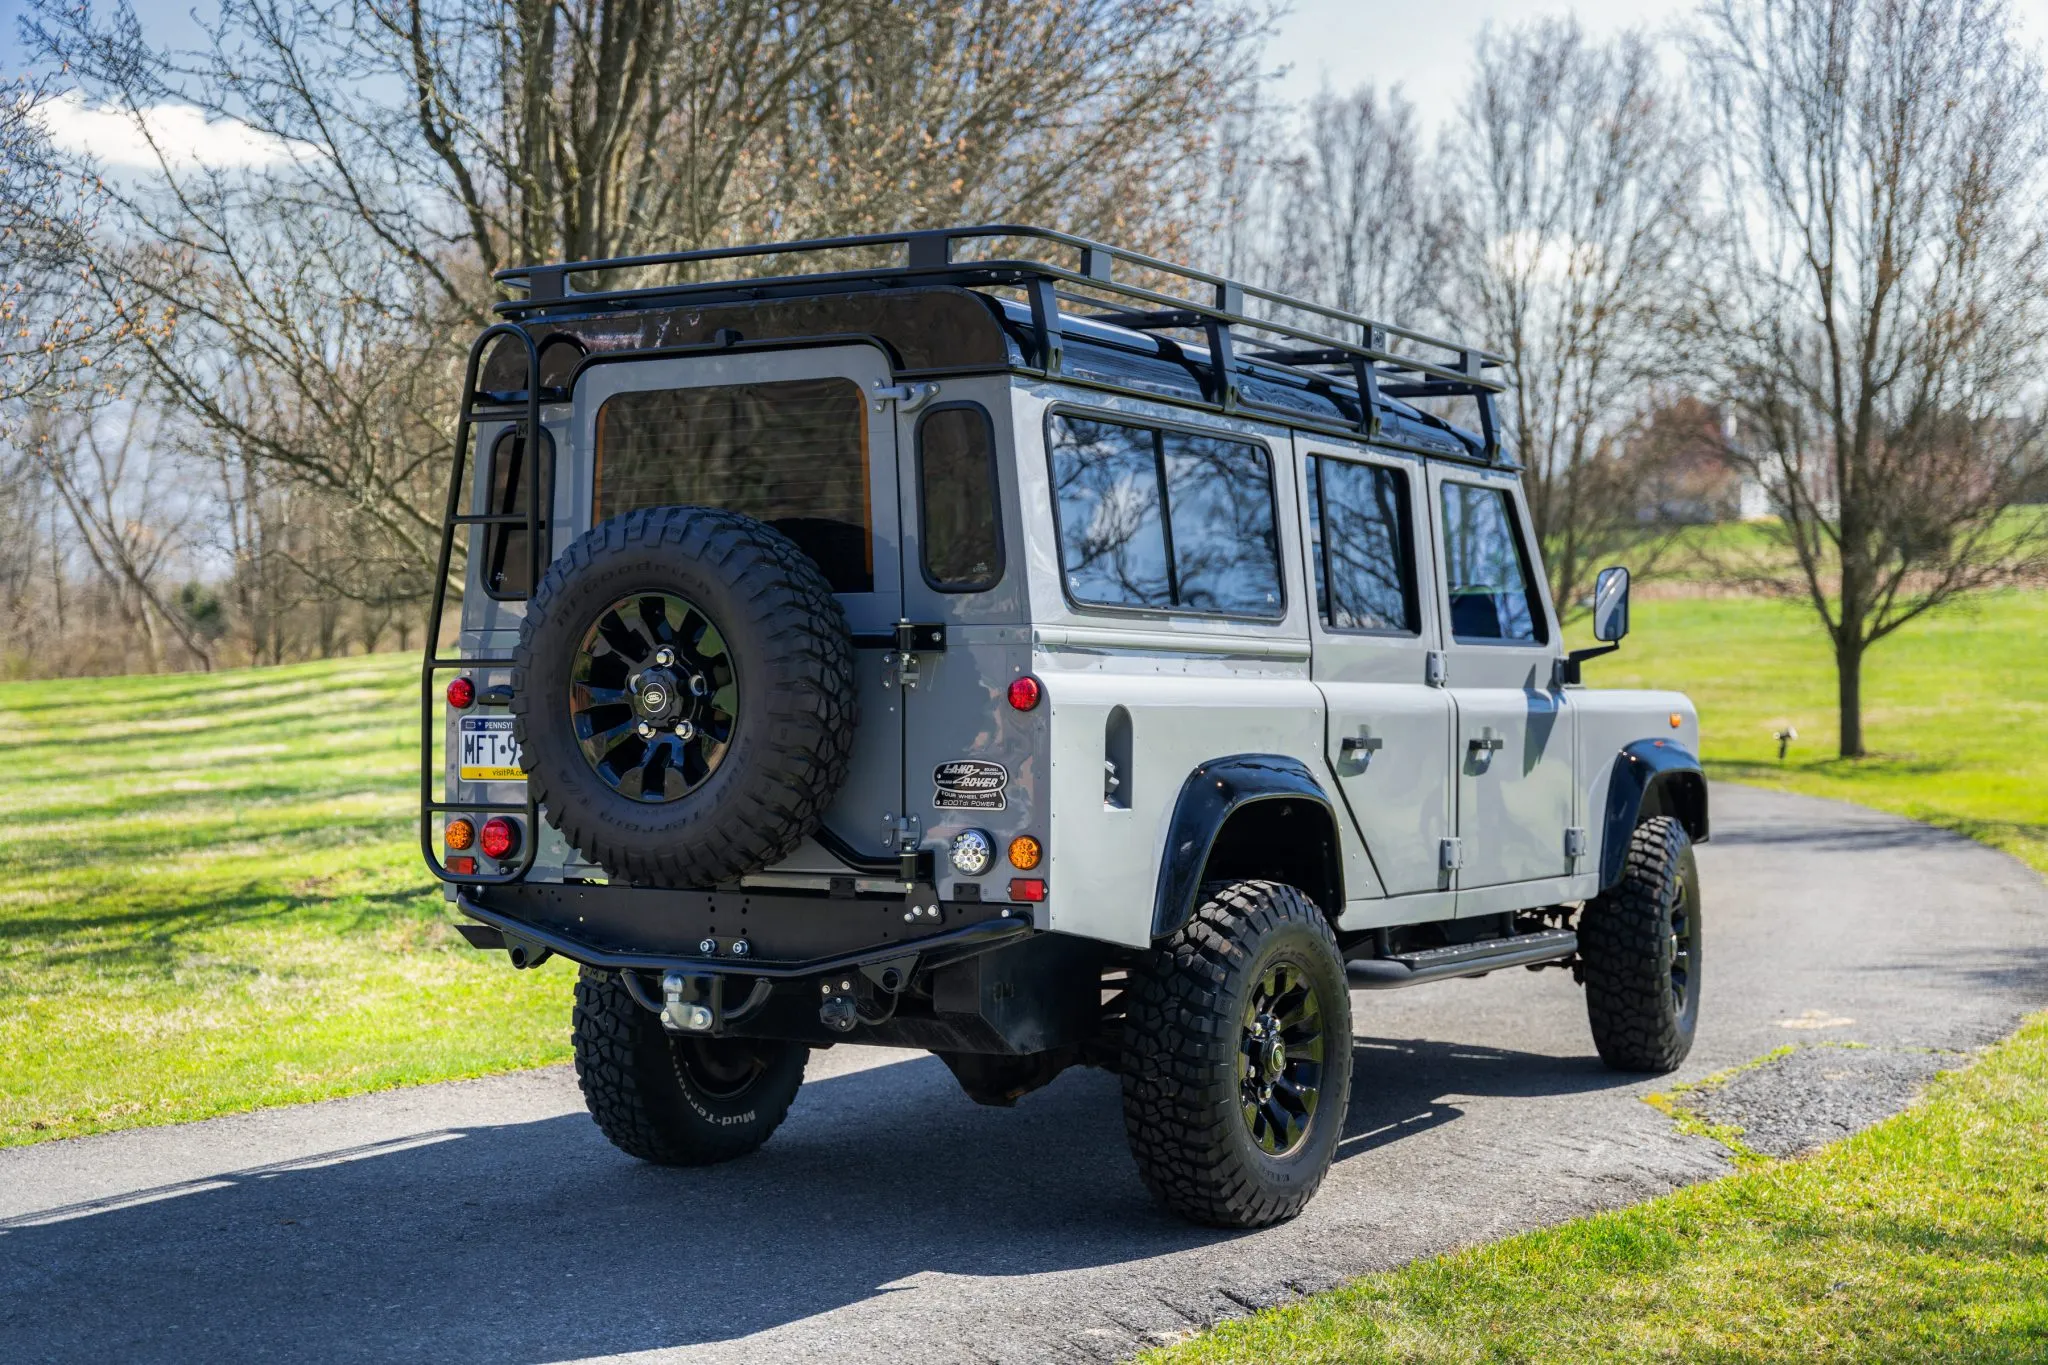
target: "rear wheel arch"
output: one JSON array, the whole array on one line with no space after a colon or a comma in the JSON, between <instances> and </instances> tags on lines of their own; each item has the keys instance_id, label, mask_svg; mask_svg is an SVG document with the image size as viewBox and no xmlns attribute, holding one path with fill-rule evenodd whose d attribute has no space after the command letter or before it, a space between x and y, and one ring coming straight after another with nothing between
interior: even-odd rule
<instances>
[{"instance_id":1,"label":"rear wheel arch","mask_svg":"<svg viewBox=\"0 0 2048 1365\"><path fill-rule=\"evenodd\" d=\"M1285 755L1239 754L1206 761L1188 775L1175 804L1158 876L1152 930L1155 942L1176 933L1197 910L1204 884L1220 881L1269 881L1294 886L1310 898L1334 925L1344 906L1341 845L1335 805L1305 763Z\"/></svg>"}]
</instances>

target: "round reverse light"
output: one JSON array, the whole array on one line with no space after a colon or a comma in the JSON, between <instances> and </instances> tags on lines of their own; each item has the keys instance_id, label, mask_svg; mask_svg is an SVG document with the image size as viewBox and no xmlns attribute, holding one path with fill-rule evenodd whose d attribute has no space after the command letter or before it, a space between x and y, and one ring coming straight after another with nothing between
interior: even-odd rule
<instances>
[{"instance_id":1,"label":"round reverse light","mask_svg":"<svg viewBox=\"0 0 2048 1365\"><path fill-rule=\"evenodd\" d=\"M1043 853L1042 846L1038 840L1028 835L1019 836L1012 840L1008 848L1008 857L1012 866L1020 870L1027 871L1037 868L1042 861Z\"/></svg>"},{"instance_id":2,"label":"round reverse light","mask_svg":"<svg viewBox=\"0 0 2048 1365\"><path fill-rule=\"evenodd\" d=\"M458 709L466 709L474 705L476 693L473 681L466 677L457 677L448 684L446 691L446 697L449 704Z\"/></svg>"},{"instance_id":3,"label":"round reverse light","mask_svg":"<svg viewBox=\"0 0 2048 1365\"><path fill-rule=\"evenodd\" d=\"M995 846L992 838L987 832L977 829L968 829L956 835L951 842L950 859L957 871L968 876L979 876L987 872L995 859Z\"/></svg>"},{"instance_id":4,"label":"round reverse light","mask_svg":"<svg viewBox=\"0 0 2048 1365\"><path fill-rule=\"evenodd\" d=\"M519 843L519 828L514 822L504 817L491 817L482 827L480 839L481 852L492 858L501 860L510 856L517 850Z\"/></svg>"},{"instance_id":5,"label":"round reverse light","mask_svg":"<svg viewBox=\"0 0 2048 1365\"><path fill-rule=\"evenodd\" d=\"M1008 688L1008 701L1013 708L1021 712L1027 712L1037 708L1042 698L1042 687L1037 679L1028 674L1014 679Z\"/></svg>"},{"instance_id":6,"label":"round reverse light","mask_svg":"<svg viewBox=\"0 0 2048 1365\"><path fill-rule=\"evenodd\" d=\"M468 819L456 819L448 822L445 831L445 841L448 848L459 851L466 850L473 846L476 836L475 826Z\"/></svg>"}]
</instances>

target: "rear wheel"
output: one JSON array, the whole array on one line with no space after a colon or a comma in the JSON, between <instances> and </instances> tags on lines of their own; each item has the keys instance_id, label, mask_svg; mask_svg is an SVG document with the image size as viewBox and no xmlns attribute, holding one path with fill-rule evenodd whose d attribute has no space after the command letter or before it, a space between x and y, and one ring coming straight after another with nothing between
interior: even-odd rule
<instances>
[{"instance_id":1,"label":"rear wheel","mask_svg":"<svg viewBox=\"0 0 2048 1365\"><path fill-rule=\"evenodd\" d=\"M1350 1002L1341 953L1326 917L1301 891L1276 882L1242 881L1211 885L1194 917L1133 973L1123 1084L1127 1133L1143 1179L1163 1204L1191 1220L1216 1226L1259 1227L1291 1218L1305 1206L1329 1168L1346 1118L1351 1064Z\"/></svg>"},{"instance_id":2,"label":"rear wheel","mask_svg":"<svg viewBox=\"0 0 2048 1365\"><path fill-rule=\"evenodd\" d=\"M585 967L577 982L573 1035L575 1069L590 1112L607 1138L627 1154L662 1165L703 1166L741 1156L761 1146L785 1117L803 1078L809 1049L801 1043L763 1040L678 1037L667 1032L656 1015L637 1003L619 976Z\"/></svg>"},{"instance_id":3,"label":"rear wheel","mask_svg":"<svg viewBox=\"0 0 2048 1365\"><path fill-rule=\"evenodd\" d=\"M1620 881L1587 906L1579 922L1579 949L1591 1028L1598 1053L1607 1064L1621 1070L1661 1073L1676 1069L1690 1052L1698 1020L1701 958L1700 893L1692 842L1677 819L1655 816L1635 828Z\"/></svg>"}]
</instances>

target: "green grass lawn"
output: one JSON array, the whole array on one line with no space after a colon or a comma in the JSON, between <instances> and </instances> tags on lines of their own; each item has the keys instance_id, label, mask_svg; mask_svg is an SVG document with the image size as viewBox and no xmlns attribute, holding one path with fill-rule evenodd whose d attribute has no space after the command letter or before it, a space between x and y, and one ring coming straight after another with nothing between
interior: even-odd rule
<instances>
[{"instance_id":1,"label":"green grass lawn","mask_svg":"<svg viewBox=\"0 0 2048 1365\"><path fill-rule=\"evenodd\" d=\"M415 833L417 660L408 655L213 674L0 684L0 1146L545 1063L566 1057L570 973L560 962L523 974L462 944L419 859Z\"/></svg>"},{"instance_id":2,"label":"green grass lawn","mask_svg":"<svg viewBox=\"0 0 2048 1365\"><path fill-rule=\"evenodd\" d=\"M1632 632L1620 653L1585 665L1591 686L1669 686L1688 692L1699 706L1703 757L1713 778L1786 788L1890 810L1965 833L2002 848L2048 873L2048 591L2016 590L1982 595L1878 643L1865 662L1865 738L1871 757L1853 761L1835 758L1839 732L1830 649L1811 609L1791 603L1737 598L1654 599L1634 604ZM1785 762L1778 761L1775 733L1788 725L1798 732Z\"/></svg>"},{"instance_id":3,"label":"green grass lawn","mask_svg":"<svg viewBox=\"0 0 2048 1365\"><path fill-rule=\"evenodd\" d=\"M1312 1362L1589 1360L1778 1361L2048 1360L2048 1016L2040 1016L1967 1070L1938 1078L1924 1102L1902 1115L1801 1161L1771 1162L1660 1199L1409 1266L1219 1328L1188 1343L1143 1357L1149 1365L1308 1365Z\"/></svg>"}]
</instances>

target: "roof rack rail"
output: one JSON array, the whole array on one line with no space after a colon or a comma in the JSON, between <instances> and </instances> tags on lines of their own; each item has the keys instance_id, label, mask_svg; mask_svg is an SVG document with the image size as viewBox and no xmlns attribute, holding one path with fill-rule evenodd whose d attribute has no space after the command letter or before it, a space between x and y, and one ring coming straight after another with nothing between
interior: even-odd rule
<instances>
[{"instance_id":1,"label":"roof rack rail","mask_svg":"<svg viewBox=\"0 0 2048 1365\"><path fill-rule=\"evenodd\" d=\"M495 272L492 279L525 295L496 305L499 312L515 318L602 306L622 306L743 289L753 298L897 282L1022 289L1036 336L1037 364L1051 374L1060 372L1062 303L1076 309L1066 315L1144 332L1187 331L1201 333L1217 370L1220 405L1234 409L1240 357L1356 388L1369 432L1377 428L1376 399L1478 398L1489 460L1499 452L1490 397L1508 388L1507 358L1493 352L1066 233L1029 225L987 224L512 267ZM894 264L662 283L633 288L577 289L580 275L891 249ZM1009 243L1045 244L1066 261L1029 256L971 255L972 247L1001 247Z\"/></svg>"}]
</instances>

